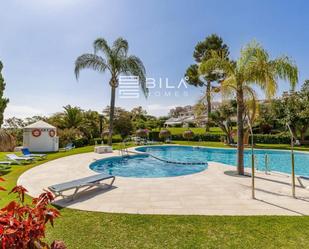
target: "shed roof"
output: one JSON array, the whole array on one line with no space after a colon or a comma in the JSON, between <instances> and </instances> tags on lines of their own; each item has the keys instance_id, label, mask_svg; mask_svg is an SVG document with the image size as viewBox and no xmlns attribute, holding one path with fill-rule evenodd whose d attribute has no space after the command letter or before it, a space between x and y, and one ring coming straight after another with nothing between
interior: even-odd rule
<instances>
[{"instance_id":1,"label":"shed roof","mask_svg":"<svg viewBox=\"0 0 309 249\"><path fill-rule=\"evenodd\" d=\"M23 128L57 128L41 120L39 121L38 121Z\"/></svg>"}]
</instances>

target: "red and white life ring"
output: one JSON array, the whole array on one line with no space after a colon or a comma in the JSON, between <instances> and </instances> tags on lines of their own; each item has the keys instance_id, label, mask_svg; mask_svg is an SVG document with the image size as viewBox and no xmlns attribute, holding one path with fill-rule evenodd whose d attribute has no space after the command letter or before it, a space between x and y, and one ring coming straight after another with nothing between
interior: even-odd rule
<instances>
[{"instance_id":1,"label":"red and white life ring","mask_svg":"<svg viewBox=\"0 0 309 249\"><path fill-rule=\"evenodd\" d=\"M55 131L53 130L49 130L49 135L50 137L54 137L55 135Z\"/></svg>"},{"instance_id":2,"label":"red and white life ring","mask_svg":"<svg viewBox=\"0 0 309 249\"><path fill-rule=\"evenodd\" d=\"M36 129L32 130L32 136L37 137L39 137L41 134L41 130L39 129Z\"/></svg>"}]
</instances>

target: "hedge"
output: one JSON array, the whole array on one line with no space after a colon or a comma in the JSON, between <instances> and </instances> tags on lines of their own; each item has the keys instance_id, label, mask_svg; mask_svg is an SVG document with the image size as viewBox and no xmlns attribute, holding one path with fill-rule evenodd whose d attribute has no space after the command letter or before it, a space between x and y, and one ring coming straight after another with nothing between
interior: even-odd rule
<instances>
[{"instance_id":1,"label":"hedge","mask_svg":"<svg viewBox=\"0 0 309 249\"><path fill-rule=\"evenodd\" d=\"M254 134L254 143L271 144L290 144L290 136L286 135L280 135L260 134ZM206 133L204 134L195 134L193 138L189 139L191 141L210 141L217 142L224 141L225 135L223 134L218 134ZM86 138L81 138L73 141L73 144L77 147L82 147L88 145L101 144L103 139L101 138L88 139ZM164 140L159 138L159 131L150 131L149 134L149 140L154 141L162 141ZM175 141L186 141L188 140L183 138L182 134L172 134L171 139ZM113 143L117 143L122 142L121 136L113 136ZM107 144L107 138L104 138L104 143ZM251 134L249 138L251 142Z\"/></svg>"},{"instance_id":2,"label":"hedge","mask_svg":"<svg viewBox=\"0 0 309 249\"><path fill-rule=\"evenodd\" d=\"M160 141L159 135L159 131L150 131L149 134L149 140L154 141Z\"/></svg>"},{"instance_id":3,"label":"hedge","mask_svg":"<svg viewBox=\"0 0 309 249\"><path fill-rule=\"evenodd\" d=\"M261 134L255 134L253 137L254 143L272 144L288 144L292 141L291 140L290 136L286 135L279 135ZM249 138L251 142L251 134Z\"/></svg>"}]
</instances>

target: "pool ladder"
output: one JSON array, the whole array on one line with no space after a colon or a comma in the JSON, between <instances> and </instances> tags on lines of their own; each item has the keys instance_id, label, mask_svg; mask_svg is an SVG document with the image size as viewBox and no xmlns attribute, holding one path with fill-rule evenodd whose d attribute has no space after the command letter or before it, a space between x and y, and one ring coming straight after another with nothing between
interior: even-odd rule
<instances>
[{"instance_id":1,"label":"pool ladder","mask_svg":"<svg viewBox=\"0 0 309 249\"><path fill-rule=\"evenodd\" d=\"M269 165L269 158L268 154L265 154L264 161L265 174L270 174L271 170L270 166ZM256 167L256 170L259 170L258 165L258 160L256 156L254 156L255 163Z\"/></svg>"},{"instance_id":2,"label":"pool ladder","mask_svg":"<svg viewBox=\"0 0 309 249\"><path fill-rule=\"evenodd\" d=\"M127 146L126 148L126 143L124 142L123 141L122 146L119 151L120 151L120 155L123 157L129 156L129 152Z\"/></svg>"}]
</instances>

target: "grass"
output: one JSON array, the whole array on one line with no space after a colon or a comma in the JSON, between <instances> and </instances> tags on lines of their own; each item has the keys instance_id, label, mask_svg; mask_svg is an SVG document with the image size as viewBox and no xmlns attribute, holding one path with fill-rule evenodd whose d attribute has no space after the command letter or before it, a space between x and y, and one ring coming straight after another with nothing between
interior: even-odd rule
<instances>
[{"instance_id":1,"label":"grass","mask_svg":"<svg viewBox=\"0 0 309 249\"><path fill-rule=\"evenodd\" d=\"M112 248L205 248L269 248L308 248L309 228L309 217L292 217L272 216L266 217L212 216L182 216L160 215L139 215L115 214L75 211L67 209L61 211L62 217L57 220L54 229L48 229L47 236L47 240L51 242L54 238L64 240L69 248L79 249Z\"/></svg>"},{"instance_id":2,"label":"grass","mask_svg":"<svg viewBox=\"0 0 309 249\"><path fill-rule=\"evenodd\" d=\"M241 216L191 216L145 215L114 214L82 211L67 209L61 209L61 217L56 220L54 228L49 227L46 234L46 240L50 242L55 239L64 240L68 248L78 249L115 248L307 248L309 243L309 217L260 216L259 217ZM24 166L13 166L11 171L3 177L7 180L0 184L10 190L15 185L18 178L23 172L44 162L65 156L93 151L93 145L64 152L48 154L48 159ZM198 142L174 141L174 143L215 147L224 147L222 142ZM289 145L263 145L258 144L257 148L289 149ZM14 197L2 191L0 202L2 206ZM309 146L296 148L300 150L309 151ZM5 159L5 153L0 152L0 160ZM120 144L115 144L114 149L119 148Z\"/></svg>"}]
</instances>

